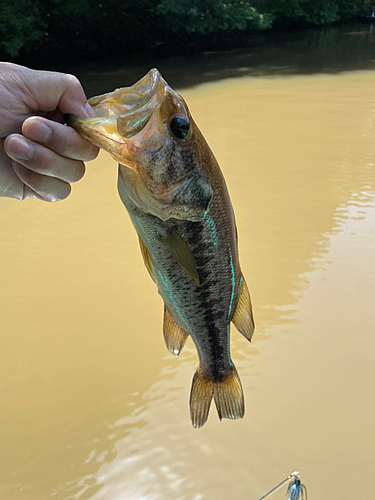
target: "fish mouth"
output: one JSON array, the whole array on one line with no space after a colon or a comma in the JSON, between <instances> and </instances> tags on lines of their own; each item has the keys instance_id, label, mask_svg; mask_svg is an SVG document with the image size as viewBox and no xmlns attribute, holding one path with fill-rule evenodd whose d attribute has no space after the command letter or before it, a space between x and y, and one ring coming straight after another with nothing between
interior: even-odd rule
<instances>
[{"instance_id":1,"label":"fish mouth","mask_svg":"<svg viewBox=\"0 0 375 500\"><path fill-rule=\"evenodd\" d=\"M71 115L64 115L65 122L80 133L84 137L94 144L110 153L116 161L132 168L131 153L139 150L139 145L133 140L135 136L144 130L156 110L160 105L166 92L167 85L156 68L149 71L146 75L132 86L118 89L112 92L90 98L88 102L97 116L92 118L81 118Z\"/></svg>"},{"instance_id":2,"label":"fish mouth","mask_svg":"<svg viewBox=\"0 0 375 500\"><path fill-rule=\"evenodd\" d=\"M171 152L186 147L193 134L188 109L182 98L166 83L157 69L151 69L144 77L132 86L121 88L109 93L94 97L88 100L97 117L81 118L69 115L65 117L66 123L95 145L108 152L120 165L121 178L124 200L127 196L133 204L144 211L164 220L171 218L196 221L202 221L212 199L212 191L207 177L201 169L195 168L193 162L186 161L187 167L183 162L183 154L171 157ZM172 165L173 175L167 172L167 164L174 161L176 157L182 165L179 170Z\"/></svg>"}]
</instances>

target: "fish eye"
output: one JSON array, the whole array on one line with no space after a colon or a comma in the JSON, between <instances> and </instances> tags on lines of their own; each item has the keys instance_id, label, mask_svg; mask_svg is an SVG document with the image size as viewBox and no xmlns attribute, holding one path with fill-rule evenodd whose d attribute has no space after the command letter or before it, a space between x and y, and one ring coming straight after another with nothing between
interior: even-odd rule
<instances>
[{"instance_id":1,"label":"fish eye","mask_svg":"<svg viewBox=\"0 0 375 500\"><path fill-rule=\"evenodd\" d=\"M187 139L189 132L190 123L189 122L185 117L181 116L176 116L171 120L170 125L170 129L172 133L175 137L184 141Z\"/></svg>"}]
</instances>

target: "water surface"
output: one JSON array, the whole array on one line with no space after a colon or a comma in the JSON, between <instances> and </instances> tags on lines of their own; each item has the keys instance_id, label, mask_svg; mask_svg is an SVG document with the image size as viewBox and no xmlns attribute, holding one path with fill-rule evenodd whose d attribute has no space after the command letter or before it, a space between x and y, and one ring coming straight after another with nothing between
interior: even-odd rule
<instances>
[{"instance_id":1,"label":"water surface","mask_svg":"<svg viewBox=\"0 0 375 500\"><path fill-rule=\"evenodd\" d=\"M104 153L87 166L87 174L66 201L50 205L35 201L0 200L1 251L0 383L0 498L6 500L227 500L256 500L294 470L299 470L312 500L371 498L373 490L375 401L372 395L375 372L374 303L375 269L375 136L375 71L356 71L331 74L229 78L187 89L179 88L219 161L227 181L237 217L241 265L251 291L257 328L251 345L232 327L232 354L244 387L246 410L244 420L219 422L213 406L206 426L196 431L191 426L188 407L191 379L197 365L197 355L190 339L178 360L167 352L162 337L162 302L143 265L136 236L116 192L117 165ZM273 496L284 499L285 489Z\"/></svg>"}]
</instances>

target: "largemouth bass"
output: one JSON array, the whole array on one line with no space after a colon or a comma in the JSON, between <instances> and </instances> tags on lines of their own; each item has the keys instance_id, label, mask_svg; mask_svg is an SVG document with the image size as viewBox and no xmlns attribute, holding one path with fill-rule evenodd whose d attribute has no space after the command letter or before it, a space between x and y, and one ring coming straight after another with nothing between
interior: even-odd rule
<instances>
[{"instance_id":1,"label":"largemouth bass","mask_svg":"<svg viewBox=\"0 0 375 500\"><path fill-rule=\"evenodd\" d=\"M219 418L241 419L244 414L244 398L241 383L230 355L230 322L250 341L255 330L249 292L239 264L237 236L234 214L225 182L216 159L191 116L185 101L166 83L157 70L153 69L135 85L93 98L89 100L98 117L85 119L69 116L65 120L88 140L110 153L119 164L118 191L138 235L144 263L164 302L163 336L169 351L178 356L187 338L191 337L198 351L199 365L193 378L190 399L190 412L193 427L200 427L206 422L213 397Z\"/></svg>"}]
</instances>

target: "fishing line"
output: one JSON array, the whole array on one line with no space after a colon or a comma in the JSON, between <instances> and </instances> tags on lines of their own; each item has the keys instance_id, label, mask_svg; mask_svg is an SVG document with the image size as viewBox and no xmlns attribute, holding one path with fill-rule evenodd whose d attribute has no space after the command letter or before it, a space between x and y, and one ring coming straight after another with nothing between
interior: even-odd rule
<instances>
[{"instance_id":1,"label":"fishing line","mask_svg":"<svg viewBox=\"0 0 375 500\"><path fill-rule=\"evenodd\" d=\"M301 482L299 476L299 472L295 471L267 493L258 500L262 500L267 498L281 488L288 480L293 479L288 486L287 495L288 493L288 500L307 500L307 493L306 488Z\"/></svg>"}]
</instances>

